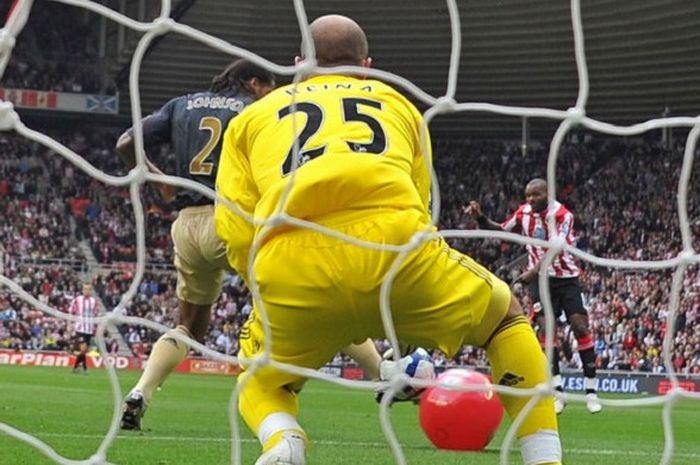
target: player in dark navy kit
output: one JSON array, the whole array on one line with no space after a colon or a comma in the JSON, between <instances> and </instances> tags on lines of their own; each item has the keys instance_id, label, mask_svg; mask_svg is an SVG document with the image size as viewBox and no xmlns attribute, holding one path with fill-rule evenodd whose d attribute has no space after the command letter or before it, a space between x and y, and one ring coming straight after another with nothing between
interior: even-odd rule
<instances>
[{"instance_id":1,"label":"player in dark navy kit","mask_svg":"<svg viewBox=\"0 0 700 465\"><path fill-rule=\"evenodd\" d=\"M225 270L231 270L227 262L225 246L216 235L213 221L214 203L212 199L188 189L174 189L171 185L157 185L160 192L179 212L171 230L175 253L174 263L177 271L178 321L177 327L164 334L155 344L141 378L126 398L121 424L122 429L140 429L143 413L155 390L187 355L189 347L172 336L177 333L201 341L207 332L212 305L219 296ZM213 78L209 91L179 96L142 121L145 148L147 153L159 145L170 144L176 160L174 171L167 173L196 181L213 189L221 150L222 136L229 122L251 103L269 93L275 86L274 75L258 65L242 59L234 62L219 75ZM116 149L131 168L135 165L134 139L130 128L118 140ZM156 173L162 171L149 161L149 168Z\"/></svg>"}]
</instances>

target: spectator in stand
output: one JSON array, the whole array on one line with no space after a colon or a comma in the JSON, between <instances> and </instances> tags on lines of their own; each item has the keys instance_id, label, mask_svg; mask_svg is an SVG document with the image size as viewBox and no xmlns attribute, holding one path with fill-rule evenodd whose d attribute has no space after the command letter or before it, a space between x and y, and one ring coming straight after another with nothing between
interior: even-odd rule
<instances>
[{"instance_id":1,"label":"spectator in stand","mask_svg":"<svg viewBox=\"0 0 700 465\"><path fill-rule=\"evenodd\" d=\"M118 339L114 338L111 338L107 340L106 345L108 353L112 356L114 356L118 355L119 351L119 343Z\"/></svg>"}]
</instances>

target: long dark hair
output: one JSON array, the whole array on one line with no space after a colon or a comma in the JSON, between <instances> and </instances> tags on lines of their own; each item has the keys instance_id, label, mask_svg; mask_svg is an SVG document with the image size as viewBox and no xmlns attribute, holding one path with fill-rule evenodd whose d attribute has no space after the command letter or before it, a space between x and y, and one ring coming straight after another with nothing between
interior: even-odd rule
<instances>
[{"instance_id":1,"label":"long dark hair","mask_svg":"<svg viewBox=\"0 0 700 465\"><path fill-rule=\"evenodd\" d=\"M246 89L245 84L252 79L256 78L264 84L273 85L275 81L274 75L268 70L256 64L245 59L238 59L232 63L220 74L213 78L209 90L214 93L219 93L224 91Z\"/></svg>"}]
</instances>

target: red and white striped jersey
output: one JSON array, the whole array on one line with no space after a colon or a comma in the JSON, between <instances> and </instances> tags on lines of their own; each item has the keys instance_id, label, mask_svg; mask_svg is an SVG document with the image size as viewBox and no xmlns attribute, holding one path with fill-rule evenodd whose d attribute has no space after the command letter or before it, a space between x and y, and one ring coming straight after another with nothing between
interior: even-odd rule
<instances>
[{"instance_id":1,"label":"red and white striped jersey","mask_svg":"<svg viewBox=\"0 0 700 465\"><path fill-rule=\"evenodd\" d=\"M78 320L75 325L75 331L86 334L94 334L96 327L94 320L98 315L97 301L95 297L80 295L74 298L71 302L70 309L70 313L78 317Z\"/></svg>"},{"instance_id":2,"label":"red and white striped jersey","mask_svg":"<svg viewBox=\"0 0 700 465\"><path fill-rule=\"evenodd\" d=\"M547 220L549 216L554 216L557 236L564 238L569 245L573 244L574 240L573 226L574 216L567 208L557 201L550 201L546 209L537 213L533 211L531 205L527 203L521 204L516 211L501 224L501 228L505 231L519 233L527 237L545 240L549 239ZM547 271L549 276L561 278L576 277L580 275L580 271L571 253L564 251L554 259ZM527 244L528 256L528 271L543 259L546 252L546 248Z\"/></svg>"}]
</instances>

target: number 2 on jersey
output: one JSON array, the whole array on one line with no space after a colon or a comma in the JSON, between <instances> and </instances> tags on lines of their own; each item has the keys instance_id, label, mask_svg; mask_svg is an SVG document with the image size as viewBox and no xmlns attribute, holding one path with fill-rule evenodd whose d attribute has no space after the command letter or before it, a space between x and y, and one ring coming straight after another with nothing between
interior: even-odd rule
<instances>
[{"instance_id":1,"label":"number 2 on jersey","mask_svg":"<svg viewBox=\"0 0 700 465\"><path fill-rule=\"evenodd\" d=\"M212 174L214 167L214 163L206 161L219 142L222 132L222 122L216 117L207 116L200 119L199 129L209 131L210 135L209 139L202 149L200 150L190 162L189 169L190 174L208 176Z\"/></svg>"},{"instance_id":2,"label":"number 2 on jersey","mask_svg":"<svg viewBox=\"0 0 700 465\"><path fill-rule=\"evenodd\" d=\"M297 167L323 154L326 149L325 145L318 147L305 149L305 146L309 139L315 135L321 127L324 119L323 109L318 104L307 102L298 102L295 108L291 105L282 108L278 113L278 119L282 119L293 112L304 112L307 117L304 127L288 152L282 167L282 174L287 175L292 169L292 165L295 149L298 145L298 162ZM386 150L387 143L386 134L380 122L373 117L360 111L360 106L364 105L381 110L382 106L381 102L368 99L347 97L342 99L343 115L343 122L359 122L365 124L373 134L369 142L345 141L349 148L354 152L380 154Z\"/></svg>"}]
</instances>

